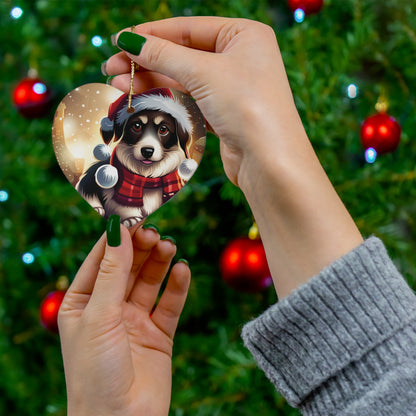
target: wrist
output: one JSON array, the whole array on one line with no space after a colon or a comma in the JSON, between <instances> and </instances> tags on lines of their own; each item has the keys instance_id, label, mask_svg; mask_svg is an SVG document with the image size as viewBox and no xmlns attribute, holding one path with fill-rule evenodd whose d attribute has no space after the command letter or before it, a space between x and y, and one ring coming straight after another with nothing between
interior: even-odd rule
<instances>
[{"instance_id":1,"label":"wrist","mask_svg":"<svg viewBox=\"0 0 416 416\"><path fill-rule=\"evenodd\" d=\"M271 188L277 192L282 191L294 181L296 175L317 167L317 159L301 122L300 121L289 126L279 126L278 132L271 126L266 126L254 130L251 136L247 141L249 144L248 149L242 155L238 178L238 185L248 198L256 199L261 194Z\"/></svg>"},{"instance_id":2,"label":"wrist","mask_svg":"<svg viewBox=\"0 0 416 416\"><path fill-rule=\"evenodd\" d=\"M281 184L277 181L286 173L297 168L297 158L304 159L304 163L313 161L315 156L301 120L293 101L287 99L285 106L281 106L274 100L270 99L264 102L252 105L241 110L244 114L244 121L242 142L242 158L238 178L239 187L245 192L250 192L254 181L262 183L272 181L274 186L285 186L287 181L283 180Z\"/></svg>"},{"instance_id":3,"label":"wrist","mask_svg":"<svg viewBox=\"0 0 416 416\"><path fill-rule=\"evenodd\" d=\"M351 217L336 193L317 157L302 126L295 124L285 129L286 134L269 141L268 149L262 147L261 152L253 151L245 154L242 160L239 176L239 185L244 193L255 217L265 249L272 275L279 298L286 296L297 287L319 272L326 266L344 255L362 242L362 238Z\"/></svg>"}]
</instances>

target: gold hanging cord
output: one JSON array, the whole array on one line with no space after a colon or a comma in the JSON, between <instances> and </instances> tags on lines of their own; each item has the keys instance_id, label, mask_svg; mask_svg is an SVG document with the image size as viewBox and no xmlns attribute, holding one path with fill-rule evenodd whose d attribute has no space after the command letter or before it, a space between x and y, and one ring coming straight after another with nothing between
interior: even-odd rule
<instances>
[{"instance_id":1,"label":"gold hanging cord","mask_svg":"<svg viewBox=\"0 0 416 416\"><path fill-rule=\"evenodd\" d=\"M130 81L130 88L128 98L128 105L127 112L129 113L133 113L134 111L134 106L133 108L131 104L132 102L132 96L134 93L133 86L134 82L134 78L136 67L138 70L138 67L133 60L131 60L131 64ZM131 32L134 32L135 26L132 26L131 28Z\"/></svg>"}]
</instances>

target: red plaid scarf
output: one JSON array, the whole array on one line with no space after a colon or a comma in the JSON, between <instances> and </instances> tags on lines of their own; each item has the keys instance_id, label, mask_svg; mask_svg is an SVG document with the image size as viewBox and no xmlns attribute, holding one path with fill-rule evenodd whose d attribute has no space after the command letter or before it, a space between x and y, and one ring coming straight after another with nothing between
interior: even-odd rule
<instances>
[{"instance_id":1,"label":"red plaid scarf","mask_svg":"<svg viewBox=\"0 0 416 416\"><path fill-rule=\"evenodd\" d=\"M179 176L176 170L162 177L152 178L139 175L131 172L125 168L116 156L114 151L111 160L110 164L117 168L119 176L119 180L113 198L117 202L125 206L139 207L143 206L143 192L144 188L151 189L163 188L163 202L165 202L169 199L184 186L184 182Z\"/></svg>"}]
</instances>

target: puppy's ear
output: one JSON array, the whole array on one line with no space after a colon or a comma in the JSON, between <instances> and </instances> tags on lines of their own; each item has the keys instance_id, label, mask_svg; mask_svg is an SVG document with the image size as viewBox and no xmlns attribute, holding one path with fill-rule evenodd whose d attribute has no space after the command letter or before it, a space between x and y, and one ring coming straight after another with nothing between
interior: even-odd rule
<instances>
[{"instance_id":1,"label":"puppy's ear","mask_svg":"<svg viewBox=\"0 0 416 416\"><path fill-rule=\"evenodd\" d=\"M108 118L106 117L101 120L101 123L100 132L103 139L104 143L108 145L112 139L114 135L114 123Z\"/></svg>"},{"instance_id":2,"label":"puppy's ear","mask_svg":"<svg viewBox=\"0 0 416 416\"><path fill-rule=\"evenodd\" d=\"M181 126L177 121L175 118L176 130L178 139L181 146L185 153L186 155L186 146L189 139L189 133L184 129Z\"/></svg>"},{"instance_id":3,"label":"puppy's ear","mask_svg":"<svg viewBox=\"0 0 416 416\"><path fill-rule=\"evenodd\" d=\"M103 131L101 128L101 133L104 143L108 145L111 141L113 137L113 132L109 133L110 132Z\"/></svg>"}]
</instances>

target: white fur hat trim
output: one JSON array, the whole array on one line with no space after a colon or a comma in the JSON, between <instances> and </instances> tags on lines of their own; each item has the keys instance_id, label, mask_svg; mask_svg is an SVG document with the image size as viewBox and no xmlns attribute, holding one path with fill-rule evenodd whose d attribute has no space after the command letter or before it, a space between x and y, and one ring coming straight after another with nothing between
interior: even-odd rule
<instances>
[{"instance_id":1,"label":"white fur hat trim","mask_svg":"<svg viewBox=\"0 0 416 416\"><path fill-rule=\"evenodd\" d=\"M132 107L134 107L134 113L127 112L127 108L124 108L117 113L116 118L116 123L123 124L134 114L146 110L151 110L162 111L170 115L175 118L181 127L190 134L192 133L193 127L190 114L188 112L185 106L173 98L161 94L153 95L145 95L141 94L138 96L133 98L132 103Z\"/></svg>"}]
</instances>

